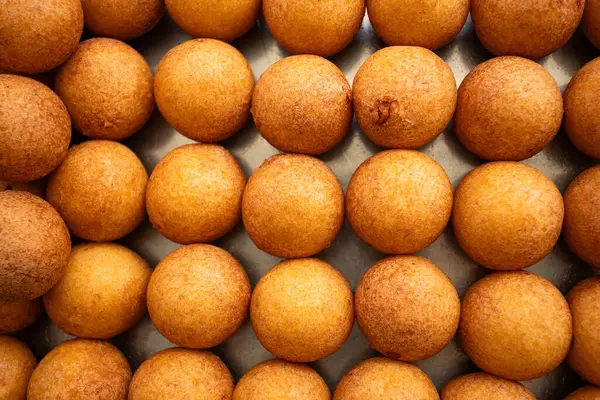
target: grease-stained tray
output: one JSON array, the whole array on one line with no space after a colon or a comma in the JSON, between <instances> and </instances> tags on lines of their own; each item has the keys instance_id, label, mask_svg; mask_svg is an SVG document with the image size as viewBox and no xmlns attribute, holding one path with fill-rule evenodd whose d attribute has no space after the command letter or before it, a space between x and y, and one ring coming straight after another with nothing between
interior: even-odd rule
<instances>
[{"instance_id":1,"label":"grease-stained tray","mask_svg":"<svg viewBox=\"0 0 600 400\"><path fill-rule=\"evenodd\" d=\"M354 289L366 270L384 256L359 240L346 222L332 246L317 256L339 268ZM560 133L545 150L525 162L538 168L554 181L562 192L578 173L594 163L570 144L564 133ZM450 276L462 298L470 284L489 272L471 261L458 246L449 227L433 245L418 253L437 264ZM125 143L137 153L149 173L167 152L191 141L177 132L155 111L150 121L144 128ZM367 139L354 122L350 133L340 145L320 158L333 169L345 190L353 173L364 160L381 150ZM528 270L550 279L564 294L578 281L594 274L591 268L572 255L561 240L551 254ZM255 364L273 357L258 342L248 322L238 333L214 350L227 364L236 380ZM439 138L421 149L443 166L455 187L466 173L483 162L463 147L452 133L452 123ZM457 39L437 52L451 67L459 84L475 66L492 57L479 43L469 19ZM564 90L570 79L584 63L600 55L579 31L562 49L540 61ZM375 355L355 324L350 337L340 351L312 365L324 378L332 390L344 374L357 363ZM289 55L273 38L261 19L255 28L234 44L248 59L256 79L274 62ZM241 224L217 244L230 252L243 264L253 285L280 260L261 251L254 245ZM147 316L136 327L112 340L126 355L134 369L154 353L173 345L160 335ZM268 157L279 152L263 139L251 121L242 131L223 143L238 159L247 177ZM463 352L455 339L442 352L431 358L417 363L431 378L439 391L451 379L477 369ZM154 72L165 52L190 38L166 15L153 31L131 43L147 60ZM377 37L366 16L360 31L346 50L330 58L344 73L351 83L358 68L372 53L385 46ZM122 241L149 261L153 267L168 254L179 246L163 237L146 221L137 230ZM542 378L523 383L540 399L560 399L584 383L565 364ZM40 359L55 346L71 337L62 332L44 316L39 322L19 335Z\"/></svg>"}]
</instances>

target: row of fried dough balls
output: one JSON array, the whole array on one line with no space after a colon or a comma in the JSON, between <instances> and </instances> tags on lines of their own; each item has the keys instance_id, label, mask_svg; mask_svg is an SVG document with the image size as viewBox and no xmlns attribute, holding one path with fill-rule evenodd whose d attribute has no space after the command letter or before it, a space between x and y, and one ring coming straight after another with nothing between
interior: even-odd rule
<instances>
[{"instance_id":1,"label":"row of fried dough balls","mask_svg":"<svg viewBox=\"0 0 600 400\"><path fill-rule=\"evenodd\" d=\"M495 55L517 55L533 59L539 59L557 50L565 44L581 22L584 31L592 43L600 47L600 0L565 0L550 3L531 0L456 0L427 1L413 0L399 3L393 0L335 0L307 2L303 0L36 0L26 1L8 0L3 5L3 14L0 23L0 70L32 74L50 70L65 62L79 41L84 25L96 35L129 41L146 33L156 26L163 14L165 6L176 23L193 37L210 38L230 42L242 36L254 26L262 9L266 23L276 40L291 53L330 56L344 49L359 31L366 9L376 33L389 45L404 45L419 46L435 50L449 43L462 29L470 12L477 35L485 47Z\"/></svg>"},{"instance_id":2,"label":"row of fried dough balls","mask_svg":"<svg viewBox=\"0 0 600 400\"><path fill-rule=\"evenodd\" d=\"M260 280L250 302L250 320L259 340L277 359L264 362L248 370L235 386L228 368L218 357L205 350L233 333L246 317L250 293L244 270L227 251L208 245L198 244L181 247L162 261L152 275L148 289L148 306L153 323L169 340L183 347L161 351L142 363L133 376L124 354L106 341L82 338L65 342L48 353L39 364L26 345L8 336L0 336L0 350L3 372L0 394L9 399L43 399L68 398L127 399L186 398L199 395L207 399L331 399L329 389L318 373L300 362L314 361L337 351L348 337L354 320L352 292L344 277L333 266L316 259L285 260ZM332 399L383 399L400 398L440 399L435 387L424 372L409 362L429 357L447 345L457 329L465 352L485 373L466 375L449 382L442 392L441 399L536 399L518 380L534 379L554 369L566 358L569 365L590 383L600 384L597 352L598 304L600 297L600 277L579 282L565 298L551 283L536 275L520 271L492 273L474 284L468 291L461 306L453 284L440 268L418 256L396 256L380 261L367 271L356 289L355 303L357 322L371 345L388 358L372 358L357 365L340 380ZM146 282L150 271L144 261L133 252L117 244L100 243L76 245L64 279L43 298L51 319L66 332L94 337L104 335L107 328L129 323L138 312L144 293L136 301L131 298L139 285L132 276L135 268L144 269ZM596 399L600 389L588 385L568 399ZM12 321L24 318L24 312L41 313L41 304L28 303ZM10 322L9 303L0 303L3 328ZM78 303L70 308L71 317L54 308L61 301ZM61 293L68 284L74 285L68 294ZM81 296L81 301L61 298ZM75 282L83 274L85 282ZM165 311L165 303L173 306Z\"/></svg>"}]
</instances>

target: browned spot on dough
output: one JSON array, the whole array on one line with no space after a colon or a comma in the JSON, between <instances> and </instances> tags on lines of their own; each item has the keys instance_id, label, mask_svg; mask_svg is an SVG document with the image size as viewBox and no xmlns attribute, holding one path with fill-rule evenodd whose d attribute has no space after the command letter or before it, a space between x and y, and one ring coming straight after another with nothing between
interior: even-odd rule
<instances>
[{"instance_id":1,"label":"browned spot on dough","mask_svg":"<svg viewBox=\"0 0 600 400\"><path fill-rule=\"evenodd\" d=\"M376 124L381 125L385 124L392 115L397 110L399 106L398 101L389 97L385 97L377 100L375 104L375 110L377 111L378 117Z\"/></svg>"}]
</instances>

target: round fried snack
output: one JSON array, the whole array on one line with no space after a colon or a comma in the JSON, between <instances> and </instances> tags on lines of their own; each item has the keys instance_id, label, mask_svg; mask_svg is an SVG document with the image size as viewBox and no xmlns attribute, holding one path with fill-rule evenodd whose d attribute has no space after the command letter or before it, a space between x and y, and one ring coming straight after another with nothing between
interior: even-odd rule
<instances>
[{"instance_id":1,"label":"round fried snack","mask_svg":"<svg viewBox=\"0 0 600 400\"><path fill-rule=\"evenodd\" d=\"M470 400L475 399L504 400L508 399L515 400L536 400L535 396L526 388L518 382L513 381L497 377L493 375L485 373L471 373L473 374L464 375L449 382L445 387L441 393L441 400Z\"/></svg>"},{"instance_id":2,"label":"round fried snack","mask_svg":"<svg viewBox=\"0 0 600 400\"><path fill-rule=\"evenodd\" d=\"M453 338L458 327L460 315L460 301L456 290L452 282L444 272L434 264L423 258L415 256L397 256L381 260L367 271L357 286L355 298L356 316L358 324L369 343L374 349L390 358L410 362L426 359L440 352Z\"/></svg>"},{"instance_id":3,"label":"round fried snack","mask_svg":"<svg viewBox=\"0 0 600 400\"><path fill-rule=\"evenodd\" d=\"M169 399L189 399L218 400L231 399L234 386L234 382L230 373L226 366L219 358L210 352L179 348L172 348L157 353L142 363L133 376L129 390L128 400Z\"/></svg>"},{"instance_id":4,"label":"round fried snack","mask_svg":"<svg viewBox=\"0 0 600 400\"><path fill-rule=\"evenodd\" d=\"M407 254L414 253L428 246L436 240L446 227L452 211L452 188L450 180L441 166L423 153L409 150L391 150L378 153L365 161L357 170L351 178L346 195L346 207L349 222L357 235L364 241L379 251L389 254Z\"/></svg>"},{"instance_id":5,"label":"round fried snack","mask_svg":"<svg viewBox=\"0 0 600 400\"><path fill-rule=\"evenodd\" d=\"M498 56L505 55L513 55L534 59L539 59L561 48L574 33L582 17L584 9L584 0L471 0L471 16L475 30L479 39L488 51Z\"/></svg>"},{"instance_id":6,"label":"round fried snack","mask_svg":"<svg viewBox=\"0 0 600 400\"><path fill-rule=\"evenodd\" d=\"M260 363L249 370L238 382L233 393L233 400L263 400L274 399L297 400L331 400L331 395L329 389L321 376L314 370L307 365L287 362L282 360L274 359Z\"/></svg>"},{"instance_id":7,"label":"round fried snack","mask_svg":"<svg viewBox=\"0 0 600 400\"><path fill-rule=\"evenodd\" d=\"M322 57L307 55L299 55L285 58L270 66L260 78L253 93L251 110L256 126L263 136L271 145L284 152L318 155L330 150L343 140L349 131L353 116L352 103L352 90L343 73L332 63Z\"/></svg>"},{"instance_id":8,"label":"round fried snack","mask_svg":"<svg viewBox=\"0 0 600 400\"><path fill-rule=\"evenodd\" d=\"M46 311L53 323L66 333L80 338L106 339L121 333L135 325L146 312L146 289L152 272L148 263L133 251L114 243L90 243L74 246L63 278L43 297Z\"/></svg>"},{"instance_id":9,"label":"round fried snack","mask_svg":"<svg viewBox=\"0 0 600 400\"><path fill-rule=\"evenodd\" d=\"M405 399L439 400L439 396L435 387L428 376L418 367L410 364L381 357L377 357L364 361L357 365L345 375L339 383L334 393L333 400L361 400L365 399L374 400Z\"/></svg>"},{"instance_id":10,"label":"round fried snack","mask_svg":"<svg viewBox=\"0 0 600 400\"><path fill-rule=\"evenodd\" d=\"M367 8L369 20L380 38L389 45L408 45L424 47L431 50L435 50L446 45L456 37L463 27L468 17L470 1L466 0L411 0L399 2L392 0L367 0Z\"/></svg>"},{"instance_id":11,"label":"round fried snack","mask_svg":"<svg viewBox=\"0 0 600 400\"><path fill-rule=\"evenodd\" d=\"M318 1L292 0L263 0L263 13L267 24L275 39L292 54L312 54L327 57L339 52L347 46L358 32L365 14L365 0L322 0Z\"/></svg>"},{"instance_id":12,"label":"round fried snack","mask_svg":"<svg viewBox=\"0 0 600 400\"><path fill-rule=\"evenodd\" d=\"M452 222L458 243L469 256L480 265L493 270L518 270L532 266L551 252L559 237L563 223L564 207L561 194L555 184L537 169L518 162L492 162L475 168L466 176L455 191Z\"/></svg>"},{"instance_id":13,"label":"round fried snack","mask_svg":"<svg viewBox=\"0 0 600 400\"><path fill-rule=\"evenodd\" d=\"M494 273L485 277L474 284L467 292L462 302L461 319L459 330L461 343L467 355L478 367L487 372L503 378L521 381L535 379L555 369L566 357L571 345L573 335L572 320L568 304L559 290L550 282L534 274L520 271Z\"/></svg>"},{"instance_id":14,"label":"round fried snack","mask_svg":"<svg viewBox=\"0 0 600 400\"><path fill-rule=\"evenodd\" d=\"M580 151L589 156L596 159L600 159L600 57L588 63L577 72L570 82L564 94L565 117L564 122L564 128L571 141Z\"/></svg>"},{"instance_id":15,"label":"round fried snack","mask_svg":"<svg viewBox=\"0 0 600 400\"><path fill-rule=\"evenodd\" d=\"M600 0L585 0L585 7L583 17L581 23L582 28L585 34L592 43L592 44L598 48L600 48Z\"/></svg>"},{"instance_id":16,"label":"round fried snack","mask_svg":"<svg viewBox=\"0 0 600 400\"><path fill-rule=\"evenodd\" d=\"M32 300L46 293L62 276L68 261L71 248L71 243L69 233L65 224L55 209L45 201L27 192L13 191L0 192L0 229L1 233L0 238L0 301L7 301Z\"/></svg>"},{"instance_id":17,"label":"round fried snack","mask_svg":"<svg viewBox=\"0 0 600 400\"><path fill-rule=\"evenodd\" d=\"M600 385L600 338L597 334L600 328L600 316L598 312L600 301L600 277L597 276L580 282L570 291L567 297L571 310L573 318L574 338L574 342L568 357L567 361L570 367L586 380L595 385Z\"/></svg>"},{"instance_id":18,"label":"round fried snack","mask_svg":"<svg viewBox=\"0 0 600 400\"><path fill-rule=\"evenodd\" d=\"M272 255L283 258L300 258L314 255L329 247L342 227L344 216L344 197L343 190L334 173L321 161L312 157L294 154L280 154L267 159L251 176L244 192L242 203L242 216L245 228L255 245L262 250Z\"/></svg>"},{"instance_id":19,"label":"round fried snack","mask_svg":"<svg viewBox=\"0 0 600 400\"><path fill-rule=\"evenodd\" d=\"M14 75L0 74L0 136L0 180L11 182L29 182L40 178L48 174L60 164L66 156L71 138L71 122L66 108L58 96L46 86L32 79Z\"/></svg>"},{"instance_id":20,"label":"round fried snack","mask_svg":"<svg viewBox=\"0 0 600 400\"><path fill-rule=\"evenodd\" d=\"M262 345L275 356L288 361L297 362L313 362L335 353L344 343L350 334L354 320L353 298L351 288L342 274L329 264L318 259L311 258L284 261L268 272L259 282L253 292L250 309L250 317L255 334Z\"/></svg>"},{"instance_id":21,"label":"round fried snack","mask_svg":"<svg viewBox=\"0 0 600 400\"><path fill-rule=\"evenodd\" d=\"M83 10L79 0L3 0L2 5L2 12L0 20L0 70L31 75L51 70L61 64L71 55L78 43L82 34L84 22Z\"/></svg>"},{"instance_id":22,"label":"round fried snack","mask_svg":"<svg viewBox=\"0 0 600 400\"><path fill-rule=\"evenodd\" d=\"M162 17L164 10L164 0L81 0L83 8L86 28L98 36L105 37L109 37L125 41L138 37L153 29Z\"/></svg>"},{"instance_id":23,"label":"round fried snack","mask_svg":"<svg viewBox=\"0 0 600 400\"><path fill-rule=\"evenodd\" d=\"M172 241L183 244L214 241L228 233L235 227L241 218L241 205L243 192L246 182L244 174L233 155L223 147L215 145L192 144L180 147L168 153L154 169L148 183L146 194L146 206L151 223L160 233Z\"/></svg>"},{"instance_id":24,"label":"round fried snack","mask_svg":"<svg viewBox=\"0 0 600 400\"><path fill-rule=\"evenodd\" d=\"M189 348L211 348L225 341L241 327L247 317L251 293L250 283L244 269L235 258L225 250L209 245L195 244L181 247L165 257L153 272L148 288L147 297L148 310L151 318L158 331L170 341L178 345Z\"/></svg>"},{"instance_id":25,"label":"round fried snack","mask_svg":"<svg viewBox=\"0 0 600 400\"><path fill-rule=\"evenodd\" d=\"M108 342L82 339L75 339L63 343L52 350L42 359L32 375L28 387L27 400L68 399L127 400L127 392L131 378L131 369L125 357L118 349Z\"/></svg>"},{"instance_id":26,"label":"round fried snack","mask_svg":"<svg viewBox=\"0 0 600 400\"><path fill-rule=\"evenodd\" d=\"M13 400L25 400L26 396L27 388L31 375L36 367L37 361L31 351L26 345L14 338L7 336L0 336L0 399Z\"/></svg>"},{"instance_id":27,"label":"round fried snack","mask_svg":"<svg viewBox=\"0 0 600 400\"><path fill-rule=\"evenodd\" d=\"M517 161L532 157L548 145L560 129L563 115L563 104L561 91L554 79L544 67L528 59L517 57L499 57L487 61L476 67L463 81L458 92L458 100L455 118L455 131L459 140L473 153L487 160L510 160Z\"/></svg>"},{"instance_id":28,"label":"round fried snack","mask_svg":"<svg viewBox=\"0 0 600 400\"><path fill-rule=\"evenodd\" d=\"M143 57L134 49L121 41L105 38L94 38L81 43L68 61L59 68L56 75L54 88L67 107L75 128L86 136L97 139L123 140L140 130L150 117L155 106L153 94L153 77L149 66Z\"/></svg>"},{"instance_id":29,"label":"round fried snack","mask_svg":"<svg viewBox=\"0 0 600 400\"><path fill-rule=\"evenodd\" d=\"M43 311L43 306L41 298L30 300L23 300L12 302L0 301L0 334L10 334L21 330L34 324L40 316Z\"/></svg>"},{"instance_id":30,"label":"round fried snack","mask_svg":"<svg viewBox=\"0 0 600 400\"><path fill-rule=\"evenodd\" d=\"M61 215L72 233L80 238L93 241L110 241L119 239L133 231L145 218L145 192L148 175L139 158L126 146L113 141L91 140L71 148L64 162L51 174L47 188L47 199Z\"/></svg>"},{"instance_id":31,"label":"round fried snack","mask_svg":"<svg viewBox=\"0 0 600 400\"><path fill-rule=\"evenodd\" d=\"M193 37L218 39L226 42L230 42L242 36L255 25L261 9L261 0L166 0L166 5L170 15L179 26Z\"/></svg>"},{"instance_id":32,"label":"round fried snack","mask_svg":"<svg viewBox=\"0 0 600 400\"><path fill-rule=\"evenodd\" d=\"M221 41L210 39L198 39L185 42L171 49L161 61L155 75L154 88L157 106L165 119L178 131L192 140L212 143L224 140L232 136L244 126L249 118L252 92L254 87L254 79L252 71L246 59L236 48Z\"/></svg>"},{"instance_id":33,"label":"round fried snack","mask_svg":"<svg viewBox=\"0 0 600 400\"><path fill-rule=\"evenodd\" d=\"M448 64L431 51L420 47L402 46L386 47L371 55L359 69L354 79L353 88L354 107L358 124L369 139L381 147L417 149L432 141L444 130L451 120L456 107L457 97L456 82L453 73Z\"/></svg>"},{"instance_id":34,"label":"round fried snack","mask_svg":"<svg viewBox=\"0 0 600 400\"><path fill-rule=\"evenodd\" d=\"M567 396L564 400L597 400L600 396L600 389L596 387L590 385L581 388Z\"/></svg>"},{"instance_id":35,"label":"round fried snack","mask_svg":"<svg viewBox=\"0 0 600 400\"><path fill-rule=\"evenodd\" d=\"M563 234L568 247L579 257L594 268L600 269L600 216L598 212L600 208L600 194L598 191L598 185L600 185L600 166L595 166L583 172L573 180L565 192L564 196L565 212Z\"/></svg>"}]
</instances>

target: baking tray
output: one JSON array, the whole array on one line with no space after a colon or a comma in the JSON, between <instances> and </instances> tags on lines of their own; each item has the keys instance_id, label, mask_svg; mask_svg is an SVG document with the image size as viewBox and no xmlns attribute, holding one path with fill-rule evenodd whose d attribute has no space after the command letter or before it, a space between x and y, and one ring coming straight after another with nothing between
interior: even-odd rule
<instances>
[{"instance_id":1,"label":"baking tray","mask_svg":"<svg viewBox=\"0 0 600 400\"><path fill-rule=\"evenodd\" d=\"M384 256L364 243L354 234L346 221L339 235L330 248L317 256L341 270L354 289L366 270ZM449 227L436 242L418 254L431 260L449 275L462 298L469 286L488 272L472 261L461 251ZM562 131L545 150L525 162L543 171L563 191L577 174L594 162L574 149ZM166 153L191 141L174 130L156 110L147 125L125 143L137 153L149 173ZM364 160L381 150L364 136L354 121L350 132L343 142L320 158L334 171L345 190L353 173ZM233 337L213 350L227 364L236 380L254 365L273 356L261 346L248 322ZM577 282L595 273L572 254L561 240L551 254L528 270L550 279L564 294ZM483 162L462 146L453 134L451 124L439 138L420 149L444 166L455 188L466 173ZM322 376L333 391L341 377L359 362L375 355L355 323L349 339L337 353L311 364ZM600 54L579 31L564 47L539 62L555 77L562 90L582 65ZM274 62L289 55L274 39L262 19L249 33L233 43L247 58L257 79ZM479 43L469 20L455 41L436 52L452 67L458 85L475 66L492 57ZM146 359L158 351L174 346L158 333L147 316L136 327L111 340L128 358L134 370ZM216 243L230 252L243 264L253 285L280 260L261 251L252 242L240 223L235 230ZM238 159L247 177L266 159L279 152L267 143L251 121L244 129L223 143ZM450 379L477 370L454 339L442 352L431 358L417 363L431 378L440 391ZM154 72L163 55L174 46L191 38L166 15L154 30L131 43L147 60ZM343 71L350 83L361 64L374 52L386 45L377 37L366 16L359 33L347 48L329 59ZM154 267L168 254L180 246L162 237L146 220L135 232L120 241L140 254ZM541 378L523 383L540 399L560 399L584 383L564 363L558 369ZM17 335L28 344L39 359L58 344L72 337L60 331L44 315L35 325Z\"/></svg>"}]
</instances>

